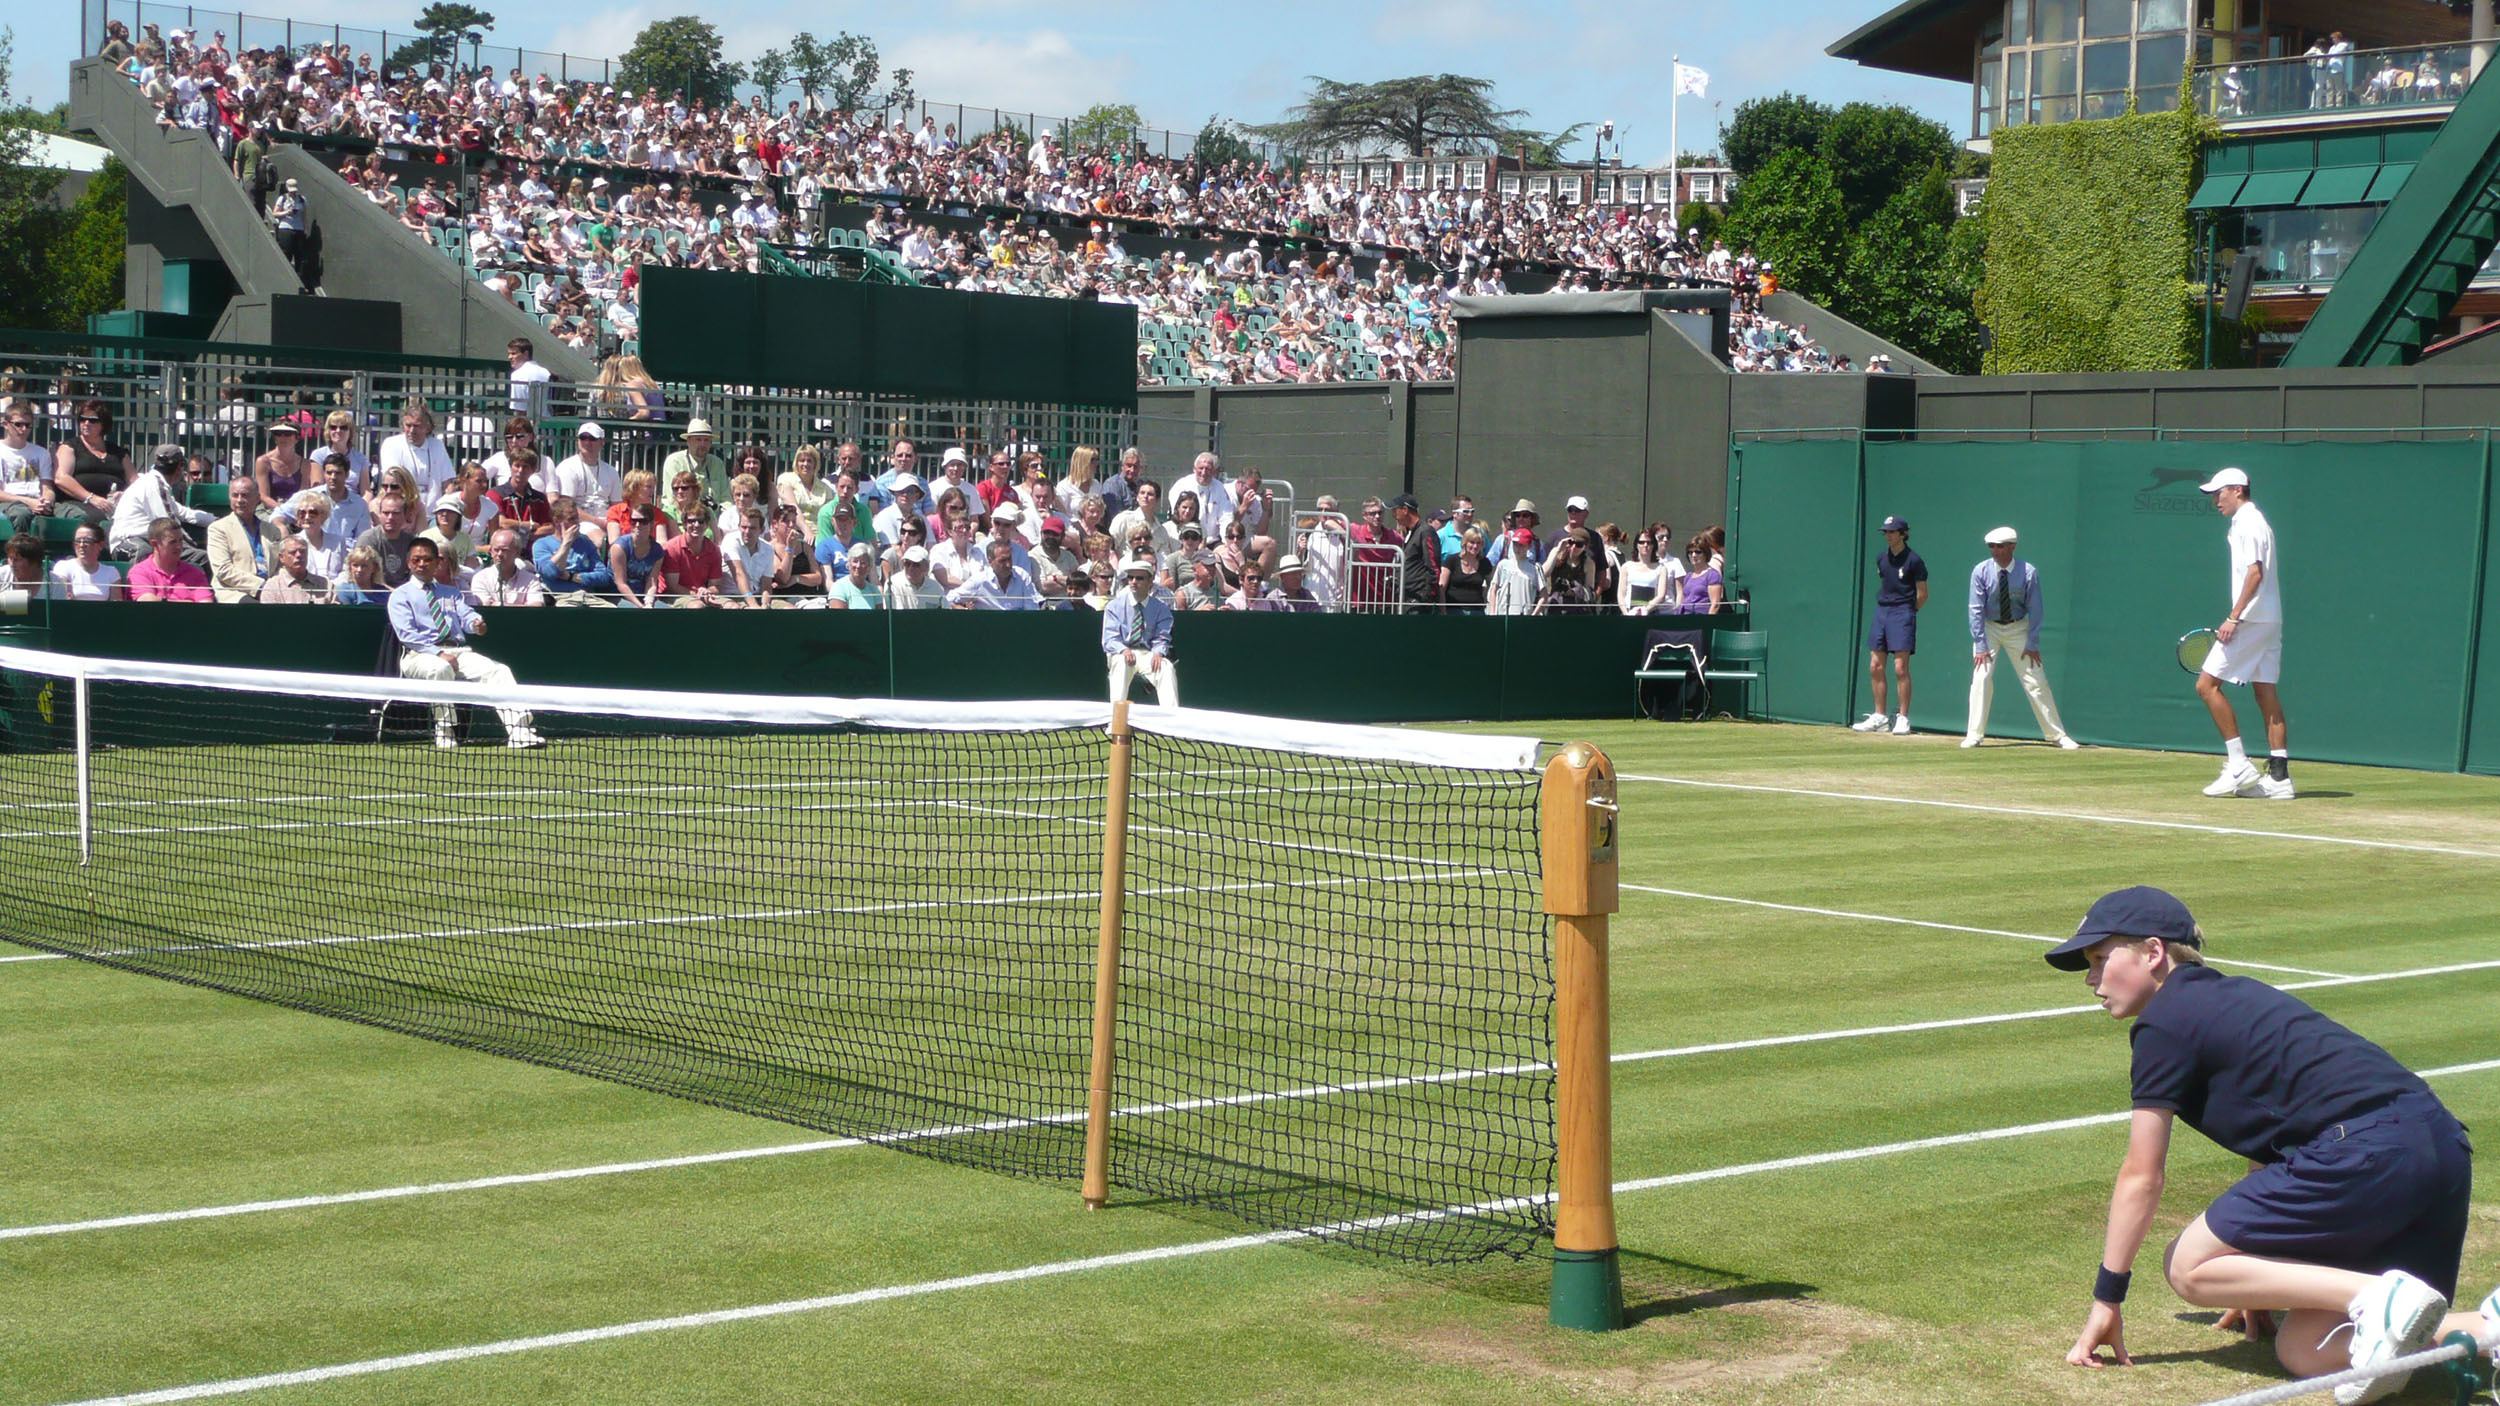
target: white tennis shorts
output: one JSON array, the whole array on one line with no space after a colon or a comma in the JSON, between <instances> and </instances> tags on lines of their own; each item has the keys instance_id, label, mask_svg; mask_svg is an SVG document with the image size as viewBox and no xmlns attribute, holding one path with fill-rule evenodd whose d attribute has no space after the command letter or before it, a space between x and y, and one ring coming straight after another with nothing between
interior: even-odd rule
<instances>
[{"instance_id":1,"label":"white tennis shorts","mask_svg":"<svg viewBox=\"0 0 2500 1406\"><path fill-rule=\"evenodd\" d=\"M2230 684L2276 684L2279 676L2282 625L2280 621L2241 621L2228 643L2217 643L2210 649L2200 671Z\"/></svg>"}]
</instances>

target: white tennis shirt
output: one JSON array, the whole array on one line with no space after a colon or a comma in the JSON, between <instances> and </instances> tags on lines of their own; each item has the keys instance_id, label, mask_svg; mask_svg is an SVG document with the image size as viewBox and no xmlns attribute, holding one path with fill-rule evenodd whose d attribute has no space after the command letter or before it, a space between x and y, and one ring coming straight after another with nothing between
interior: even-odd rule
<instances>
[{"instance_id":1,"label":"white tennis shirt","mask_svg":"<svg viewBox=\"0 0 2500 1406\"><path fill-rule=\"evenodd\" d=\"M2252 622L2278 622L2282 619L2275 540L2269 523L2253 502L2245 503L2231 516L2228 535L2230 565L2227 604L2237 604L2251 564L2263 565L2263 576L2258 592L2240 618Z\"/></svg>"}]
</instances>

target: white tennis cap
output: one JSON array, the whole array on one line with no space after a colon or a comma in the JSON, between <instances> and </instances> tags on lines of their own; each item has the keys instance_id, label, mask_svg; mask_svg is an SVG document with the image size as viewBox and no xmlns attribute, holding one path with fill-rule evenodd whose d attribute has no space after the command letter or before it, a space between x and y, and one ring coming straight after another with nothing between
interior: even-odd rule
<instances>
[{"instance_id":1,"label":"white tennis cap","mask_svg":"<svg viewBox=\"0 0 2500 1406\"><path fill-rule=\"evenodd\" d=\"M928 554L925 548L915 545L904 550L901 559L906 562L927 562Z\"/></svg>"},{"instance_id":2,"label":"white tennis cap","mask_svg":"<svg viewBox=\"0 0 2500 1406\"><path fill-rule=\"evenodd\" d=\"M1121 571L1122 576L1143 575L1153 576L1155 569L1153 563L1142 557L1130 557L1122 564Z\"/></svg>"},{"instance_id":3,"label":"white tennis cap","mask_svg":"<svg viewBox=\"0 0 2500 1406\"><path fill-rule=\"evenodd\" d=\"M1999 526L1986 533L1984 539L1985 544L1990 546L2012 544L2019 540L2016 530L2010 526Z\"/></svg>"},{"instance_id":4,"label":"white tennis cap","mask_svg":"<svg viewBox=\"0 0 2500 1406\"><path fill-rule=\"evenodd\" d=\"M2227 467L2220 470L2199 487L2200 493L2213 494L2227 487L2247 488L2249 484L2248 476L2241 468Z\"/></svg>"}]
</instances>

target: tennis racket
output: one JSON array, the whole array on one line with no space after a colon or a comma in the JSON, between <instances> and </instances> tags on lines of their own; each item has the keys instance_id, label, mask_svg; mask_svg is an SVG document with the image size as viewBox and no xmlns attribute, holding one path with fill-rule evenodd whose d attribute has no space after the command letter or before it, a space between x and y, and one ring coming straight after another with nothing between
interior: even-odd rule
<instances>
[{"instance_id":1,"label":"tennis racket","mask_svg":"<svg viewBox=\"0 0 2500 1406\"><path fill-rule=\"evenodd\" d=\"M2213 628L2201 628L2180 636L2177 648L2177 658L2181 667L2192 675L2202 673L2202 667L2210 652L2220 642L2217 633Z\"/></svg>"}]
</instances>

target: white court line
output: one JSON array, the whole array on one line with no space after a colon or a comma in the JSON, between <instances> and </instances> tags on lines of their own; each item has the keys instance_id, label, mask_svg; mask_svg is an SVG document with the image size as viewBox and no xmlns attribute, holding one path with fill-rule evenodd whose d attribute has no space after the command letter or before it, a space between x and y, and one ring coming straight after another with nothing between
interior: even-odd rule
<instances>
[{"instance_id":1,"label":"white court line","mask_svg":"<svg viewBox=\"0 0 2500 1406\"><path fill-rule=\"evenodd\" d=\"M1621 882L1621 889L1665 896L1782 911L1807 915L1910 926L1936 930L2012 938L2055 945L2066 938L1860 912L1798 905ZM2208 956L2207 962L2302 976L2334 978L2345 974L2319 970Z\"/></svg>"},{"instance_id":2,"label":"white court line","mask_svg":"<svg viewBox=\"0 0 2500 1406\"><path fill-rule=\"evenodd\" d=\"M659 1159L269 1200L0 1229L0 1241L548 1183L722 1163L1081 1121L1082 1113L1073 1111L1026 1119L1005 1119L972 1126L935 1127L882 1136L827 1139ZM1611 1063L1624 1064L2102 1013L2097 1003L1742 1039L1612 1054ZM1278 1101L1321 1098L1544 1072L1546 1065L1530 1064L1383 1078L1349 1083L1124 1106L1114 1110L1114 1117L1148 1117ZM2289 983L2278 989L2301 991L2500 969L2500 959L2404 971Z\"/></svg>"},{"instance_id":3,"label":"white court line","mask_svg":"<svg viewBox=\"0 0 2500 1406\"><path fill-rule=\"evenodd\" d=\"M518 924L487 928L473 928L104 950L89 955L99 960L198 951L252 951L548 933L741 922L1069 902L1100 903L1100 889L981 897L894 901L827 908L787 908L672 916L650 915L623 918ZM1253 881L1212 885L1167 885L1129 891L1130 898L1335 887L1357 884L1414 882L1495 875L1505 870L1469 869L1284 881ZM66 953L41 952L0 957L0 964L68 960Z\"/></svg>"},{"instance_id":4,"label":"white court line","mask_svg":"<svg viewBox=\"0 0 2500 1406\"><path fill-rule=\"evenodd\" d=\"M1227 1237L944 1278L881 1286L838 1294L664 1317L85 1400L69 1406L158 1406L704 1327L789 1316L1279 1244L1310 1236L1323 1238L1418 1221L1494 1213L1552 1199L1543 1195L1391 1215L1359 1221ZM2124 1123L2133 1115L2124 1111L1985 1129L1615 1182L1619 1195ZM2425 1079L2500 1069L2500 1059L2423 1071Z\"/></svg>"},{"instance_id":5,"label":"white court line","mask_svg":"<svg viewBox=\"0 0 2500 1406\"><path fill-rule=\"evenodd\" d=\"M1715 781L1659 775L1619 773L1617 779L1696 788L1870 802L2114 825L2177 830L2222 835L2314 843L2381 850L2437 854L2478 859L2500 859L2500 851L2297 832L2287 832L2189 822L1853 792Z\"/></svg>"}]
</instances>

